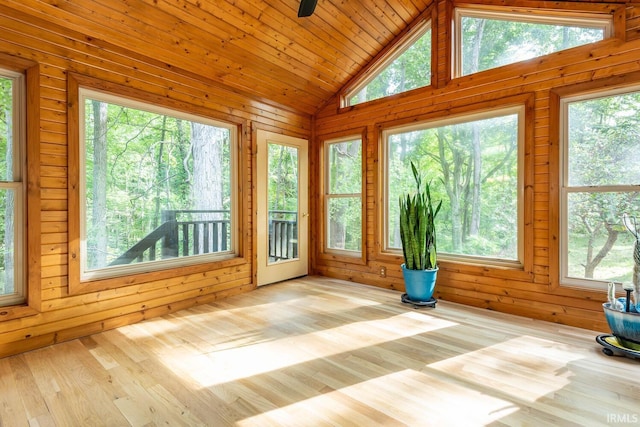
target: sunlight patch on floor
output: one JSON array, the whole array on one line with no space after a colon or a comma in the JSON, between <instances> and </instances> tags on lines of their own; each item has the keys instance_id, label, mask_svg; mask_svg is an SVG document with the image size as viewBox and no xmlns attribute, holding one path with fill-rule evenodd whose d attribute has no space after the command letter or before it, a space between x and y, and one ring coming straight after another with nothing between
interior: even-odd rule
<instances>
[{"instance_id":1,"label":"sunlight patch on floor","mask_svg":"<svg viewBox=\"0 0 640 427\"><path fill-rule=\"evenodd\" d=\"M495 390L498 394L513 395L526 402L532 402L561 389L570 383L572 375L571 370L566 368L569 364L583 358L567 345L530 336L520 336L494 345L429 364L426 369L426 373L435 370L464 382L475 384L475 388L482 390Z\"/></svg>"},{"instance_id":2,"label":"sunlight patch on floor","mask_svg":"<svg viewBox=\"0 0 640 427\"><path fill-rule=\"evenodd\" d=\"M238 427L259 426L291 422L299 419L300 413L305 414L310 423L325 423L339 425L384 425L386 420L400 420L407 425L438 425L455 426L486 425L519 410L513 403L475 391L454 383L447 382L413 370L404 370L368 380L253 416L237 422ZM332 383L340 380L319 373L319 380ZM325 409L318 413L318 408Z\"/></svg>"},{"instance_id":3,"label":"sunlight patch on floor","mask_svg":"<svg viewBox=\"0 0 640 427\"><path fill-rule=\"evenodd\" d=\"M384 319L379 319L349 323L338 327L297 334L254 344L208 352L196 355L178 346L171 351L160 355L162 361L170 369L190 376L203 387L230 382L236 380L343 353L347 353L361 348L374 346L385 342L458 325L454 322L408 312Z\"/></svg>"}]
</instances>

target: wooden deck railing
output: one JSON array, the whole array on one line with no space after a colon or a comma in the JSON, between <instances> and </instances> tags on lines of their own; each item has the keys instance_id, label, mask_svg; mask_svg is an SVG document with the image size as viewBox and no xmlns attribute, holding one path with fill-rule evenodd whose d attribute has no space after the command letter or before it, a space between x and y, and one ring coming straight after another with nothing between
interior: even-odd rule
<instances>
[{"instance_id":1,"label":"wooden deck railing","mask_svg":"<svg viewBox=\"0 0 640 427\"><path fill-rule=\"evenodd\" d=\"M274 210L269 212L269 261L275 261L289 259L294 259L298 257L298 237L297 212L293 211Z\"/></svg>"},{"instance_id":2,"label":"wooden deck railing","mask_svg":"<svg viewBox=\"0 0 640 427\"><path fill-rule=\"evenodd\" d=\"M230 212L226 210L167 210L162 212L162 224L117 258L109 265L117 265L156 260L160 253L160 259L164 259L224 251L230 247Z\"/></svg>"},{"instance_id":3,"label":"wooden deck railing","mask_svg":"<svg viewBox=\"0 0 640 427\"><path fill-rule=\"evenodd\" d=\"M136 262L153 261L159 258L165 259L226 251L230 246L230 212L226 210L167 210L162 212L162 224L109 264L113 265L122 265ZM269 258L273 261L298 257L297 230L297 217L296 212L286 211L269 211Z\"/></svg>"}]
</instances>

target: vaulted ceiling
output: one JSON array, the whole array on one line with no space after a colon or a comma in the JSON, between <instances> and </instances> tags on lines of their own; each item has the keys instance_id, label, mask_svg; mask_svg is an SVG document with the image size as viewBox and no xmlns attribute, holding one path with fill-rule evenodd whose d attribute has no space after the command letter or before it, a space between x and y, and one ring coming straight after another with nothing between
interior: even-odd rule
<instances>
[{"instance_id":1,"label":"vaulted ceiling","mask_svg":"<svg viewBox=\"0 0 640 427\"><path fill-rule=\"evenodd\" d=\"M318 0L314 15L298 19L299 0L3 0L5 5L43 20L125 48L139 54L151 57L170 65L201 75L241 92L307 113L312 114L338 91L379 52L426 9L433 0Z\"/></svg>"}]
</instances>

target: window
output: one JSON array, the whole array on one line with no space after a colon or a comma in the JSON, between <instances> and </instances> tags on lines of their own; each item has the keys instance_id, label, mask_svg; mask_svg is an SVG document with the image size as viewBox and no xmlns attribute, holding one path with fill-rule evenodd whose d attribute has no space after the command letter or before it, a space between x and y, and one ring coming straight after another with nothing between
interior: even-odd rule
<instances>
[{"instance_id":1,"label":"window","mask_svg":"<svg viewBox=\"0 0 640 427\"><path fill-rule=\"evenodd\" d=\"M561 271L563 283L588 286L601 286L601 281L632 282L634 237L624 228L622 221L623 212L637 217L640 229L640 165L637 160L640 149L640 87L623 91L617 90L561 99L563 149L561 195Z\"/></svg>"},{"instance_id":2,"label":"window","mask_svg":"<svg viewBox=\"0 0 640 427\"><path fill-rule=\"evenodd\" d=\"M343 106L350 106L404 92L431 84L431 22L427 21L417 26L398 44L396 48L391 50L357 82L345 91L343 98Z\"/></svg>"},{"instance_id":3,"label":"window","mask_svg":"<svg viewBox=\"0 0 640 427\"><path fill-rule=\"evenodd\" d=\"M0 248L0 305L4 306L25 303L25 279L23 275L23 227L23 203L24 189L22 180L23 160L22 152L24 132L23 118L24 98L24 76L14 72L0 69L0 213Z\"/></svg>"},{"instance_id":4,"label":"window","mask_svg":"<svg viewBox=\"0 0 640 427\"><path fill-rule=\"evenodd\" d=\"M326 231L325 242L325 249L345 252L343 253L360 256L362 251L362 141L360 137L343 139L325 142L326 167L325 174L325 227Z\"/></svg>"},{"instance_id":5,"label":"window","mask_svg":"<svg viewBox=\"0 0 640 427\"><path fill-rule=\"evenodd\" d=\"M437 249L442 259L474 260L482 257L482 262L521 266L522 244L520 236L522 228L522 211L518 197L522 187L522 156L524 107L514 107L495 111L405 127L388 129L383 132L385 160L385 181L386 227L385 245L387 250L397 251L401 248L398 199L402 194L413 190L413 179L410 163L414 162L423 175L423 179L430 183L432 196L444 202L436 221L438 233Z\"/></svg>"},{"instance_id":6,"label":"window","mask_svg":"<svg viewBox=\"0 0 640 427\"><path fill-rule=\"evenodd\" d=\"M608 15L582 14L566 15L547 13L543 15L535 14L528 11L510 13L475 9L457 8L455 14L455 76L462 76L544 55L566 49L598 41L610 36L612 31L612 18Z\"/></svg>"},{"instance_id":7,"label":"window","mask_svg":"<svg viewBox=\"0 0 640 427\"><path fill-rule=\"evenodd\" d=\"M80 192L83 198L80 202L81 279L92 279L185 265L234 255L235 185L236 130L234 126L86 89L80 89L81 131Z\"/></svg>"}]
</instances>

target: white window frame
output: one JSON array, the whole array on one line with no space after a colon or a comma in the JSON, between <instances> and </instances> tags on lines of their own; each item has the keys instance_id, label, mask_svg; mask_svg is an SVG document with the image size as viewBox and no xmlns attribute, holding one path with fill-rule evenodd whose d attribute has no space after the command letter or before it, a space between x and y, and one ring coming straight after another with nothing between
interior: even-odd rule
<instances>
[{"instance_id":1,"label":"white window frame","mask_svg":"<svg viewBox=\"0 0 640 427\"><path fill-rule=\"evenodd\" d=\"M330 216L329 213L329 200L343 198L359 198L360 202L361 220L364 225L364 219L363 199L364 179L362 169L360 172L361 182L360 193L330 193L329 176L330 159L329 158L329 145L359 140L361 144L360 152L361 160L361 169L364 167L364 141L361 134L332 139L324 141L324 155L325 159L324 164L324 226L325 232L323 249L325 253L333 253L353 257L362 257L364 248L365 234L364 226L361 226L361 251L332 248L328 247L330 230L329 223Z\"/></svg>"},{"instance_id":2,"label":"white window frame","mask_svg":"<svg viewBox=\"0 0 640 427\"><path fill-rule=\"evenodd\" d=\"M25 261L26 257L24 220L25 214L25 184L23 180L23 175L25 158L26 116L26 80L24 74L5 69L0 69L0 75L4 78L13 79L13 92L12 96L13 106L12 110L13 156L12 160L13 172L13 181L0 181L0 189L13 191L15 196L14 205L14 293L0 296L0 306L6 306L22 304L26 302L26 294Z\"/></svg>"},{"instance_id":3,"label":"white window frame","mask_svg":"<svg viewBox=\"0 0 640 427\"><path fill-rule=\"evenodd\" d=\"M96 280L180 267L220 260L233 258L237 256L239 235L237 227L238 209L239 204L238 195L238 131L236 125L186 113L181 111L90 89L85 87L79 87L79 159L80 177L79 181L80 205L80 281ZM230 131L231 179L231 206L230 221L231 243L227 251L186 256L170 259L143 262L126 265L111 266L92 270L87 269L86 208L86 177L85 116L85 103L87 99L95 100L163 115L168 115L188 121L194 121L213 126L225 128Z\"/></svg>"},{"instance_id":4,"label":"white window frame","mask_svg":"<svg viewBox=\"0 0 640 427\"><path fill-rule=\"evenodd\" d=\"M400 40L378 60L357 79L343 90L340 101L342 108L352 106L350 99L370 83L381 73L399 57L411 47L419 39L428 31L432 31L431 20L427 19L420 22L416 25ZM430 73L433 77L433 68ZM433 51L433 42L431 50ZM369 102L376 100L366 101Z\"/></svg>"},{"instance_id":5,"label":"white window frame","mask_svg":"<svg viewBox=\"0 0 640 427\"><path fill-rule=\"evenodd\" d=\"M388 215L390 202L388 189L389 185L388 166L389 161L388 154L388 141L391 134L401 133L429 129L513 114L517 114L518 120L517 186L517 260L502 259L486 256L444 253L438 250L438 260L443 261L463 262L467 264L521 269L524 268L524 219L525 133L525 116L526 106L518 105L452 116L442 119L434 119L408 125L404 125L383 129L380 141L380 151L381 155L380 170L382 199L381 226L382 252L397 255L402 255L401 249L389 247L389 220ZM398 203L394 199L393 203Z\"/></svg>"},{"instance_id":6,"label":"white window frame","mask_svg":"<svg viewBox=\"0 0 640 427\"><path fill-rule=\"evenodd\" d=\"M561 168L559 172L560 182L560 240L560 286L578 287L599 290L605 289L606 280L579 278L568 275L568 195L573 192L640 192L640 185L618 185L569 187L569 155L568 139L569 126L568 107L570 103L602 98L640 91L640 85L629 86L595 91L560 98L560 162ZM630 263L632 254L630 253Z\"/></svg>"},{"instance_id":7,"label":"white window frame","mask_svg":"<svg viewBox=\"0 0 640 427\"><path fill-rule=\"evenodd\" d=\"M509 8L509 11L501 11L494 8L490 9L467 7L457 7L454 11L452 51L452 74L454 78L462 77L462 50L461 46L462 38L462 28L461 21L463 17L498 20L517 22L540 24L585 26L603 29L604 33L603 40L613 36L613 19L611 15L593 13L546 10L539 13L532 13L530 9Z\"/></svg>"}]
</instances>

